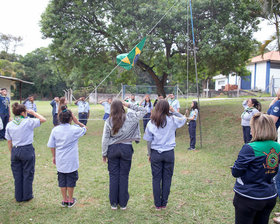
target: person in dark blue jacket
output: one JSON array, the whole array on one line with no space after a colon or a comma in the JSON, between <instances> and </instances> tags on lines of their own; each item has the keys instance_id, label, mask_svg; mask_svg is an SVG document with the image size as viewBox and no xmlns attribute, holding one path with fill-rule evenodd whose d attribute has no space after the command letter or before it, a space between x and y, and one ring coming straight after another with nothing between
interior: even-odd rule
<instances>
[{"instance_id":1,"label":"person in dark blue jacket","mask_svg":"<svg viewBox=\"0 0 280 224\"><path fill-rule=\"evenodd\" d=\"M51 101L50 105L52 106L53 125L56 126L59 124L58 119L58 115L59 103L59 99L60 98L56 97Z\"/></svg>"},{"instance_id":2,"label":"person in dark blue jacket","mask_svg":"<svg viewBox=\"0 0 280 224\"><path fill-rule=\"evenodd\" d=\"M233 204L235 208L235 224L242 224L257 223L264 224L268 223L270 214L276 203L277 193L273 179L278 172L280 148L280 144L276 142L277 134L273 119L268 115L260 113L256 113L252 118L250 123L252 135L251 143L244 145L239 153L238 157L232 168L232 175L237 179L234 187L235 195L233 200Z\"/></svg>"}]
</instances>

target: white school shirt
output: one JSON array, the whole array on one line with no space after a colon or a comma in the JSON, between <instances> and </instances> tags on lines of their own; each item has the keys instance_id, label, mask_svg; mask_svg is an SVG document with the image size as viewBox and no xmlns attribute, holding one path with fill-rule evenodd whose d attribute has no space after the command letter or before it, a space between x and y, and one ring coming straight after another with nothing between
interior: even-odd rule
<instances>
[{"instance_id":1,"label":"white school shirt","mask_svg":"<svg viewBox=\"0 0 280 224\"><path fill-rule=\"evenodd\" d=\"M151 106L150 108L150 103L148 103L150 102L146 103L146 107L145 104L145 102L146 101L142 102L141 106L145 107L146 108L147 112L147 113L151 113L151 112L153 108L153 104L151 102Z\"/></svg>"},{"instance_id":2,"label":"white school shirt","mask_svg":"<svg viewBox=\"0 0 280 224\"><path fill-rule=\"evenodd\" d=\"M175 133L176 129L182 127L185 123L187 119L186 117L177 112L176 112L172 114L174 115L168 116L166 118L167 122L165 127L164 128L158 127L150 121L148 122L143 139L149 142L151 142L151 149L157 150L160 153L172 150L176 146L175 137Z\"/></svg>"},{"instance_id":3,"label":"white school shirt","mask_svg":"<svg viewBox=\"0 0 280 224\"><path fill-rule=\"evenodd\" d=\"M110 114L110 110L111 104L108 103L108 102L104 102L100 104L104 106L104 112Z\"/></svg>"},{"instance_id":4,"label":"white school shirt","mask_svg":"<svg viewBox=\"0 0 280 224\"><path fill-rule=\"evenodd\" d=\"M23 146L28 145L33 143L34 131L34 129L40 126L40 120L36 118L32 118L26 117L27 118L23 118L19 124L16 124L13 120L8 123L6 129L5 138L12 141L12 145L15 146Z\"/></svg>"},{"instance_id":5,"label":"white school shirt","mask_svg":"<svg viewBox=\"0 0 280 224\"><path fill-rule=\"evenodd\" d=\"M57 171L63 173L70 173L78 170L79 166L78 142L78 139L83 136L87 132L85 127L82 128L76 125L71 125L68 123L66 124L61 124L53 128L47 145L50 148L55 148L55 154Z\"/></svg>"},{"instance_id":6,"label":"white school shirt","mask_svg":"<svg viewBox=\"0 0 280 224\"><path fill-rule=\"evenodd\" d=\"M197 120L198 112L198 111L196 108L195 110L191 109L190 114L188 118L193 118L191 117L195 116L193 120Z\"/></svg>"},{"instance_id":7,"label":"white school shirt","mask_svg":"<svg viewBox=\"0 0 280 224\"><path fill-rule=\"evenodd\" d=\"M27 100L24 104L26 108L26 109L35 111L36 113L37 111L37 107L35 101L33 101L33 103L29 100Z\"/></svg>"},{"instance_id":8,"label":"white school shirt","mask_svg":"<svg viewBox=\"0 0 280 224\"><path fill-rule=\"evenodd\" d=\"M175 99L171 100L173 99L168 99L168 101L169 105L173 107L176 112L178 111L179 108L180 110L180 104L178 100Z\"/></svg>"},{"instance_id":9,"label":"white school shirt","mask_svg":"<svg viewBox=\"0 0 280 224\"><path fill-rule=\"evenodd\" d=\"M84 101L79 101L77 102L78 108L78 113L88 113L90 109L89 104L88 102Z\"/></svg>"}]
</instances>

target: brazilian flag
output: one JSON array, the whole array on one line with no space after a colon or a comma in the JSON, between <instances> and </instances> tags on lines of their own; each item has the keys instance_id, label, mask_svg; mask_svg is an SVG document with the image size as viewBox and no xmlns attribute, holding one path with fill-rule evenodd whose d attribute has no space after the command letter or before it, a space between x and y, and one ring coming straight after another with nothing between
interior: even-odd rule
<instances>
[{"instance_id":1,"label":"brazilian flag","mask_svg":"<svg viewBox=\"0 0 280 224\"><path fill-rule=\"evenodd\" d=\"M139 43L128 53L121 54L117 56L117 61L118 65L126 69L126 70L130 70L134 65L137 61L139 57L145 43L146 37L144 37L141 41L140 43Z\"/></svg>"}]
</instances>

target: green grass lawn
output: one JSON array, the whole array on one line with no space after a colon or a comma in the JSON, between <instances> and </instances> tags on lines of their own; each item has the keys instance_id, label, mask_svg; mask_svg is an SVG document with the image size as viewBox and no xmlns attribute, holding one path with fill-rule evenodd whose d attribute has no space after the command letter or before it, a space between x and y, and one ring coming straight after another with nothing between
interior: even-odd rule
<instances>
[{"instance_id":1,"label":"green grass lawn","mask_svg":"<svg viewBox=\"0 0 280 224\"><path fill-rule=\"evenodd\" d=\"M189 138L186 125L177 131L175 154L175 167L168 207L165 211L155 211L153 204L151 169L146 154L146 142L142 140L139 144L133 144L134 152L129 182L130 201L129 199L127 211L111 211L108 195L109 178L108 176L107 165L102 162L101 149L101 141L103 126L103 120L88 121L88 133L79 140L80 167L79 172L79 178L74 194L78 201L77 205L72 208L60 208L61 197L57 182L56 168L52 163L52 158L50 150L47 146L48 138L52 128L51 107L48 102L37 102L39 112L46 116L48 121L35 131L34 145L36 152L36 167L34 185L34 200L24 203L16 203L14 197L14 186L10 163L10 155L6 142L0 142L0 223L131 223L181 223L230 224L234 223L234 208L232 204L234 179L231 175L230 167L234 162L243 143L240 121L240 115L243 110L241 104L242 100L228 100L226 101L217 101L201 102L202 131L203 139L203 148L199 147L199 130L197 129L197 150L188 152ZM91 118L103 118L103 106L91 106ZM267 111L268 101L262 101L263 111ZM77 108L72 106L73 112L77 115ZM278 202L274 211L280 211Z\"/></svg>"}]
</instances>

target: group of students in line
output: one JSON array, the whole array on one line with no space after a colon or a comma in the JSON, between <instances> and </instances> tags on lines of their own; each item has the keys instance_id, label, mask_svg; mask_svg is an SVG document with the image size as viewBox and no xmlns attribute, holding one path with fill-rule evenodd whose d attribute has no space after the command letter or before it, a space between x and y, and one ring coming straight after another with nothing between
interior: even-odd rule
<instances>
[{"instance_id":1,"label":"group of students in line","mask_svg":"<svg viewBox=\"0 0 280 224\"><path fill-rule=\"evenodd\" d=\"M113 100L111 104L109 117L105 120L102 141L102 155L103 161L108 163L109 179L109 197L112 210L119 208L125 210L129 199L128 186L128 178L130 170L133 151L132 142L140 142L140 134L139 121L147 114L149 105L149 100L145 98L146 105L142 103L140 105L118 100ZM143 139L147 141L149 159L151 166L153 181L152 181L155 206L157 210L163 209L167 206L174 166L174 161L175 135L176 129L182 127L188 118L177 111L164 99L158 99L155 107L151 112L150 120L147 124ZM58 185L61 189L62 199L61 206L66 207L72 207L76 204L77 199L73 197L74 191L78 177L79 160L78 147L78 139L86 133L87 129L84 123L79 122L72 112L67 107L67 101L61 98L58 105L54 99L53 113L56 117L58 122L52 130L47 145L51 150L54 164L56 165L58 178ZM32 188L35 169L35 152L33 144L34 129L38 127L47 120L44 117L33 110L27 109L24 104L13 103L12 110L15 118L9 122L6 128L5 137L8 142L8 147L11 153L11 166L14 178L15 188L15 197L17 202L28 201L33 198L33 192ZM190 119L194 120L197 116L197 104L193 101ZM73 121L76 125L70 125ZM33 116L32 119L28 114Z\"/></svg>"},{"instance_id":2,"label":"group of students in line","mask_svg":"<svg viewBox=\"0 0 280 224\"><path fill-rule=\"evenodd\" d=\"M279 116L280 118L280 90L279 88L277 95L270 104L266 115L261 112L261 103L256 99L248 99L243 102L244 111L241 116L241 122L243 133L244 145L240 151L237 159L232 167L232 175L236 178L236 182L234 188L235 195L233 200L233 204L235 208L235 224L246 224L250 223L257 224L267 224L269 221L269 217L276 203L277 195L280 195L280 174L279 169L280 141L279 134L276 133L280 123ZM274 223L280 223L280 213L276 213L277 217L273 218Z\"/></svg>"}]
</instances>

